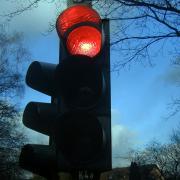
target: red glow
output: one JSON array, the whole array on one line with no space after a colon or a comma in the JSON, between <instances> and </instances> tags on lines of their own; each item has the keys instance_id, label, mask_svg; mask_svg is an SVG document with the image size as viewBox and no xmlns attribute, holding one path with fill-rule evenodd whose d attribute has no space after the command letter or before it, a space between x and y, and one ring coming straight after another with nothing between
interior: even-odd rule
<instances>
[{"instance_id":1,"label":"red glow","mask_svg":"<svg viewBox=\"0 0 180 180\"><path fill-rule=\"evenodd\" d=\"M96 24L100 24L101 20L101 19L98 13L93 9L87 6L83 5L76 5L67 9L60 14L57 20L57 25L56 23L57 29L57 31L63 36L66 31L71 27L76 24L83 22L91 22Z\"/></svg>"},{"instance_id":2,"label":"red glow","mask_svg":"<svg viewBox=\"0 0 180 180\"><path fill-rule=\"evenodd\" d=\"M73 55L86 55L90 57L94 57L95 56L100 52L101 46L101 34L96 28L88 26L80 26L72 31L69 35L66 43L68 51Z\"/></svg>"}]
</instances>

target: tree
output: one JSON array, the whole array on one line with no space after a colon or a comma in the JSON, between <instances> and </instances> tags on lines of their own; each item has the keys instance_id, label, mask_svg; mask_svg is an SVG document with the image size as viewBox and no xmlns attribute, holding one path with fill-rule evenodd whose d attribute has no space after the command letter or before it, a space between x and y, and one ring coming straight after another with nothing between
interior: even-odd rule
<instances>
[{"instance_id":1,"label":"tree","mask_svg":"<svg viewBox=\"0 0 180 180\"><path fill-rule=\"evenodd\" d=\"M111 21L116 21L116 27L118 23L117 31L115 31L114 37L111 41L111 45L121 54L122 59L116 61L114 70L119 71L120 68L128 65L133 62L145 62L145 61L152 65L152 60L154 55L155 57L158 52L163 52L161 49L169 50L174 56L179 56L178 43L176 42L173 46L171 43L171 49L169 49L168 42L172 43L179 39L180 35L180 24L179 20L178 20L180 16L179 1L159 0L161 1L153 0L140 0L142 1L134 0L115 0L116 3L111 2L109 10L105 11L105 16L110 17ZM100 7L104 6L106 5L102 3Z\"/></svg>"},{"instance_id":2,"label":"tree","mask_svg":"<svg viewBox=\"0 0 180 180\"><path fill-rule=\"evenodd\" d=\"M180 124L178 128L179 129L174 130L170 137L171 141L170 145L167 148L167 158L170 163L169 162L168 169L170 169L171 176L175 179L176 179L180 178L180 128L179 130L180 126Z\"/></svg>"},{"instance_id":3,"label":"tree","mask_svg":"<svg viewBox=\"0 0 180 180\"><path fill-rule=\"evenodd\" d=\"M19 176L22 171L18 167L18 163L17 159L20 147L21 147L25 138L24 134L20 130L19 124L20 114L20 110L17 103L18 97L22 96L23 92L23 84L21 67L24 62L27 62L29 54L27 50L23 47L22 38L22 34L18 33L14 33L11 35L6 32L4 26L0 25L0 85L0 179L20 179Z\"/></svg>"},{"instance_id":4,"label":"tree","mask_svg":"<svg viewBox=\"0 0 180 180\"><path fill-rule=\"evenodd\" d=\"M180 178L180 131L177 127L172 133L170 137L170 142L166 144L162 144L156 141L155 140L149 143L146 148L142 151L135 151L137 150L131 151L131 152L129 157L132 162L136 162L138 165L155 164L158 166L161 171L162 175L167 178L171 178L175 180L179 178Z\"/></svg>"}]
</instances>

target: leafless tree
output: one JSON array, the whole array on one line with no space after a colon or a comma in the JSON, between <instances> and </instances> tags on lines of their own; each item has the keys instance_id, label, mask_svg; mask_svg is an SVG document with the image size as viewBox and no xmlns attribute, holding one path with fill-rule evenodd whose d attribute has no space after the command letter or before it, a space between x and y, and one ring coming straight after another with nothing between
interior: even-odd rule
<instances>
[{"instance_id":1,"label":"leafless tree","mask_svg":"<svg viewBox=\"0 0 180 180\"><path fill-rule=\"evenodd\" d=\"M23 48L22 39L22 34L16 33L12 34L8 34L5 30L4 26L0 25L0 179L16 179L20 172L21 172L17 164L17 159L20 147L23 143L24 138L25 138L23 133L19 131L19 127L20 111L17 101L19 97L23 94L23 84L21 67L24 62L27 62L29 54L27 50Z\"/></svg>"},{"instance_id":2,"label":"leafless tree","mask_svg":"<svg viewBox=\"0 0 180 180\"><path fill-rule=\"evenodd\" d=\"M102 9L102 7L108 7L103 9L105 17L109 17L112 22L115 26L114 34L112 34L111 44L113 48L119 52L121 58L120 58L115 62L113 70L119 71L120 68L133 63L134 62L139 62L153 64L152 59L155 59L158 53L163 53L163 50L170 53L175 57L180 55L178 44L179 39L180 35L180 8L179 10L180 3L179 1L159 0L140 0L142 1L134 0L117 0L113 1L104 1L99 5L99 9ZM104 3L109 2L108 6Z\"/></svg>"},{"instance_id":3,"label":"leafless tree","mask_svg":"<svg viewBox=\"0 0 180 180\"><path fill-rule=\"evenodd\" d=\"M180 130L180 126L179 125L178 129L174 130L170 138L171 138L171 142L170 144L167 148L167 158L170 163L169 164L168 169L170 169L171 176L175 179L176 179L180 178Z\"/></svg>"},{"instance_id":4,"label":"leafless tree","mask_svg":"<svg viewBox=\"0 0 180 180\"><path fill-rule=\"evenodd\" d=\"M170 137L170 142L166 144L162 144L156 141L155 140L149 143L146 148L142 151L140 151L134 150L130 152L129 157L132 162L136 162L138 165L155 164L158 166L162 173L164 177L168 178L172 178L176 180L176 179L180 178L180 131L178 128L174 130Z\"/></svg>"}]
</instances>

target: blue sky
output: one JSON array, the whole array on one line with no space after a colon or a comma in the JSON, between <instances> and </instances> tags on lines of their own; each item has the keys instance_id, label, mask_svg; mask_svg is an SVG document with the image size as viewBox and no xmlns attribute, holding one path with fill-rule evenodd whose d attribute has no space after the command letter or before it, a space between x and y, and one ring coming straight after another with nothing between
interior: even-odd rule
<instances>
[{"instance_id":1,"label":"blue sky","mask_svg":"<svg viewBox=\"0 0 180 180\"><path fill-rule=\"evenodd\" d=\"M171 102L172 98L180 96L180 91L175 81L180 80L180 70L170 65L169 59L173 57L166 51L163 56L157 56L153 62L155 65L152 67L142 65L137 63L132 65L130 69L126 68L122 69L119 73L111 72L111 90L112 112L112 122L113 156L120 155L125 155L129 148L137 147L141 147L146 144L154 138L162 142L166 142L171 131L177 126L180 115L179 114L168 120L164 118L168 115L167 105ZM42 4L37 8L13 19L9 24L9 30L11 29L24 32L26 46L28 47L32 55L32 61L34 60L43 61L51 63L58 63L59 49L59 39L55 31L46 36L42 35L48 28L48 23L55 18L55 7L47 3ZM36 91L26 86L26 91L21 103L22 109L30 101L50 102L50 97ZM29 134L32 142L45 142L47 139L32 131L26 130ZM112 50L111 53L111 66L120 56L117 52ZM123 160L113 158L113 166L123 165ZM24 70L26 73L26 71L30 62ZM7 8L4 4L4 9Z\"/></svg>"}]
</instances>

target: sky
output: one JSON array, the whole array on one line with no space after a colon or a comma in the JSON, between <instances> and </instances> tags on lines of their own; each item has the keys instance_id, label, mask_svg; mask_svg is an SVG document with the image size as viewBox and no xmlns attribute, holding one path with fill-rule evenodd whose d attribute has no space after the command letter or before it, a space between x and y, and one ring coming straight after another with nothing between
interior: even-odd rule
<instances>
[{"instance_id":1,"label":"sky","mask_svg":"<svg viewBox=\"0 0 180 180\"><path fill-rule=\"evenodd\" d=\"M172 58L171 54L165 52L163 56L156 56L153 67L141 65L137 63L128 68L121 69L119 73L111 72L111 102L112 124L112 135L113 167L126 165L126 162L121 158L116 157L125 157L130 148L142 148L149 142L154 139L156 139L163 143L167 142L170 134L177 126L180 115L178 114L170 119L166 119L170 110L167 105L172 102L172 99L180 96L180 92L177 83L180 79L180 70L177 68L171 65L170 59ZM58 63L59 49L59 39L56 30L48 34L46 33L49 26L49 22L55 22L56 16L56 7L49 1L43 1L38 7L24 13L23 14L13 18L8 24L9 31L20 31L24 33L25 41L25 46L30 50L32 61L37 60L56 64ZM50 102L50 97L36 91L26 86L26 91L21 103L22 110L29 101ZM48 143L48 138L26 128L25 130L29 135L31 143ZM1 14L16 7L13 6L8 6L6 1L3 1L0 13ZM113 63L120 58L119 54L111 48L111 67ZM64 3L61 4L62 11L65 8ZM24 70L26 72L30 63L30 61ZM1 17L0 22L5 21Z\"/></svg>"}]
</instances>

